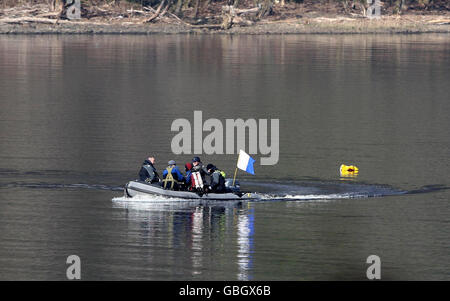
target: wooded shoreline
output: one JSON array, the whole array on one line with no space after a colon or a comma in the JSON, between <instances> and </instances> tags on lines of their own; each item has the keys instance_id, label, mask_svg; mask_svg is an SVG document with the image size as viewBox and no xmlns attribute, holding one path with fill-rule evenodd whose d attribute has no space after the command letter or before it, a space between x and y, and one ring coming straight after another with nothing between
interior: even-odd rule
<instances>
[{"instance_id":1,"label":"wooded shoreline","mask_svg":"<svg viewBox=\"0 0 450 301\"><path fill-rule=\"evenodd\" d=\"M427 33L450 33L450 13L448 8L439 5L440 9L422 10L415 8L395 13L389 6L384 6L379 17L370 17L366 16L367 6L355 1L330 1L325 5L318 5L324 1L305 0L300 3L274 1L267 16L262 6L253 1L240 1L240 5L234 5L228 1L211 1L195 12L193 7L185 7L181 14L175 0L161 0L158 5L137 5L129 2L117 1L83 1L79 18L75 19L69 18L65 15L64 6L56 7L54 0L48 1L43 0L27 1L23 0L8 6L0 4L0 34L165 34L188 33L212 34L216 33L223 34L398 34ZM102 5L94 5L95 2L106 3Z\"/></svg>"}]
</instances>

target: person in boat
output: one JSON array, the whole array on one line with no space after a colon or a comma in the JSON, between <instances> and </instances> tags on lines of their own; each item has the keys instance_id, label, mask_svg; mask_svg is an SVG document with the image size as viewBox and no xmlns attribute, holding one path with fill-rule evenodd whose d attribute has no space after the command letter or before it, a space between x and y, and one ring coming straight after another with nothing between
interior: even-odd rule
<instances>
[{"instance_id":1,"label":"person in boat","mask_svg":"<svg viewBox=\"0 0 450 301\"><path fill-rule=\"evenodd\" d=\"M154 168L155 158L156 157L150 156L143 163L139 173L139 179L142 181L149 183L156 183L160 182L160 178L155 167Z\"/></svg>"},{"instance_id":2,"label":"person in boat","mask_svg":"<svg viewBox=\"0 0 450 301\"><path fill-rule=\"evenodd\" d=\"M192 168L193 166L191 162L185 164L185 169L186 173L185 180L185 186L186 190L192 190L192 185L191 187L192 180L191 182Z\"/></svg>"},{"instance_id":3,"label":"person in boat","mask_svg":"<svg viewBox=\"0 0 450 301\"><path fill-rule=\"evenodd\" d=\"M201 194L206 191L205 190L205 183L206 183L205 179L207 174L207 170L206 169L203 165L199 157L195 157L192 159L191 180L191 185L192 189L190 190L195 190Z\"/></svg>"},{"instance_id":4,"label":"person in boat","mask_svg":"<svg viewBox=\"0 0 450 301\"><path fill-rule=\"evenodd\" d=\"M162 186L165 189L175 190L179 190L181 186L183 186L185 178L184 177L176 165L176 163L173 159L168 162L168 167L163 171L163 175Z\"/></svg>"},{"instance_id":5,"label":"person in boat","mask_svg":"<svg viewBox=\"0 0 450 301\"><path fill-rule=\"evenodd\" d=\"M214 193L224 193L228 191L226 191L225 180L225 173L217 168L216 166L212 164L208 164L206 168L211 178L210 180L210 184L208 188L208 191Z\"/></svg>"},{"instance_id":6,"label":"person in boat","mask_svg":"<svg viewBox=\"0 0 450 301\"><path fill-rule=\"evenodd\" d=\"M204 181L206 174L207 176L207 170L203 165L199 157L198 158L197 156L192 159L192 172L200 172L201 175Z\"/></svg>"}]
</instances>

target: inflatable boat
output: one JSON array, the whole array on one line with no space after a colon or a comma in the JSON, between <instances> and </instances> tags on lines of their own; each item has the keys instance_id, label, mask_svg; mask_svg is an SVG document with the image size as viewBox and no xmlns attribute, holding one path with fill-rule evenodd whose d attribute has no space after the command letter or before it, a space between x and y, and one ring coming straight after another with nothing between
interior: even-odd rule
<instances>
[{"instance_id":1,"label":"inflatable boat","mask_svg":"<svg viewBox=\"0 0 450 301\"><path fill-rule=\"evenodd\" d=\"M140 181L130 181L125 185L124 189L124 193L125 197L131 198L138 195L158 195L166 197L176 198L181 199L191 199L214 200L219 200L223 201L228 200L253 200L258 199L261 197L254 193L244 193L240 192L240 189L238 184L233 187L230 186L229 181L226 181L227 186L231 192L223 193L216 193L198 194L194 192L186 191L178 191L163 189L160 185L156 184L152 184Z\"/></svg>"}]
</instances>

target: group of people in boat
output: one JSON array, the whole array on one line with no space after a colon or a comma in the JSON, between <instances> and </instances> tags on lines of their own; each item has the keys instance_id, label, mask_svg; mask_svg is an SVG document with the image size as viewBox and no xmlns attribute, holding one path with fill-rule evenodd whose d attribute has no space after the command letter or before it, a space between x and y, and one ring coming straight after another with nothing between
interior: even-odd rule
<instances>
[{"instance_id":1,"label":"group of people in boat","mask_svg":"<svg viewBox=\"0 0 450 301\"><path fill-rule=\"evenodd\" d=\"M162 179L154 166L155 162L155 157L151 156L143 162L139 175L140 181L161 185L164 189L189 191L199 193L223 193L228 192L225 183L225 173L212 164L209 164L205 167L198 156L194 157L191 162L185 163L185 175L180 171L175 161L173 160L169 160L167 168L162 172Z\"/></svg>"}]
</instances>

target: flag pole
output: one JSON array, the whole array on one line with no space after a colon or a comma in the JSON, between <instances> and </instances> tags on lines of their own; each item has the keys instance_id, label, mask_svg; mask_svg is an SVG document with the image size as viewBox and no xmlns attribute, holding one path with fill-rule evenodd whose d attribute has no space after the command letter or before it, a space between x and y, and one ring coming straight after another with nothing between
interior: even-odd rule
<instances>
[{"instance_id":1,"label":"flag pole","mask_svg":"<svg viewBox=\"0 0 450 301\"><path fill-rule=\"evenodd\" d=\"M233 180L232 185L233 187L235 185L235 181L237 173L238 168L236 167Z\"/></svg>"},{"instance_id":2,"label":"flag pole","mask_svg":"<svg viewBox=\"0 0 450 301\"><path fill-rule=\"evenodd\" d=\"M233 179L232 186L236 185L235 184L235 181L237 173L238 168L236 164L236 167ZM237 164L239 162L240 152L239 154Z\"/></svg>"}]
</instances>

